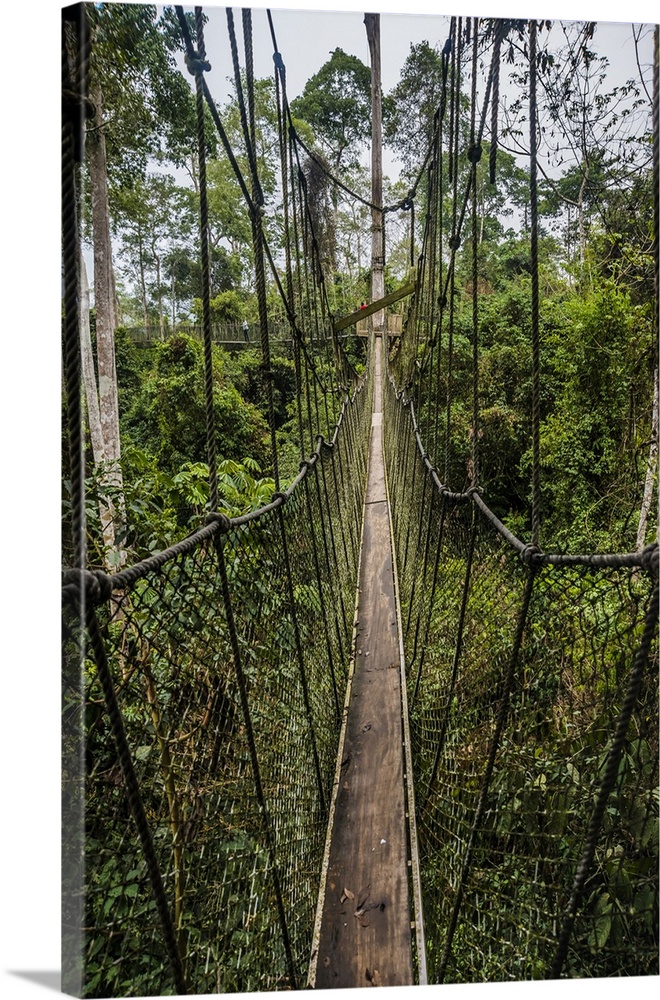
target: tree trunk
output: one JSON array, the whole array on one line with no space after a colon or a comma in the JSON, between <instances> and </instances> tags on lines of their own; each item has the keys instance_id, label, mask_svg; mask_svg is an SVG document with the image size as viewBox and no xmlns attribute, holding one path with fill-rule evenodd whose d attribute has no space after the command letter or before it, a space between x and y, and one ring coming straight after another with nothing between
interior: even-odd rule
<instances>
[{"instance_id":1,"label":"tree trunk","mask_svg":"<svg viewBox=\"0 0 660 1000\"><path fill-rule=\"evenodd\" d=\"M116 320L107 180L107 163L104 131L99 128L88 137L88 161L92 208L92 226L94 250L94 283L99 409L105 461L104 479L115 498L120 513L123 507L122 494L123 481L121 473L117 378L115 360L115 334ZM103 117L103 101L101 88L96 84L89 92L96 109L96 121L101 124ZM108 516L115 520L117 511L111 501L108 505ZM114 565L108 561L109 552L106 557L107 565Z\"/></svg>"},{"instance_id":2,"label":"tree trunk","mask_svg":"<svg viewBox=\"0 0 660 1000\"><path fill-rule=\"evenodd\" d=\"M652 410L651 441L650 441L644 489L637 534L636 550L640 551L644 548L649 514L651 506L658 459L658 433L659 413L658 370L656 367L654 374L654 386Z\"/></svg>"},{"instance_id":3,"label":"tree trunk","mask_svg":"<svg viewBox=\"0 0 660 1000\"><path fill-rule=\"evenodd\" d=\"M161 275L160 256L154 252L154 256L156 261L157 285L158 302L159 324L159 330L160 340L164 341L165 337L164 330L163 301L161 282Z\"/></svg>"},{"instance_id":4,"label":"tree trunk","mask_svg":"<svg viewBox=\"0 0 660 1000\"><path fill-rule=\"evenodd\" d=\"M105 462L106 456L102 430L96 375L91 341L89 288L85 261L81 256L80 331L81 361L83 384L94 464L97 468ZM105 551L111 551L115 549L114 507L99 501L99 513Z\"/></svg>"},{"instance_id":5,"label":"tree trunk","mask_svg":"<svg viewBox=\"0 0 660 1000\"><path fill-rule=\"evenodd\" d=\"M105 453L101 423L96 376L91 340L90 319L90 298L87 271L84 258L81 254L80 326L80 337L82 376L92 448L94 465L98 465L105 460Z\"/></svg>"},{"instance_id":6,"label":"tree trunk","mask_svg":"<svg viewBox=\"0 0 660 1000\"><path fill-rule=\"evenodd\" d=\"M148 319L148 310L146 292L146 286L144 268L144 261L142 239L142 234L138 230L138 244L139 264L140 288L145 336L147 335Z\"/></svg>"},{"instance_id":7,"label":"tree trunk","mask_svg":"<svg viewBox=\"0 0 660 1000\"><path fill-rule=\"evenodd\" d=\"M380 15L376 13L365 13L364 21L368 39L371 63L372 133L372 204L382 207L383 172L382 157L382 98L381 75ZM384 258L382 210L372 208L372 302L384 297ZM374 313L373 321L374 329L382 331L384 324L384 310Z\"/></svg>"}]
</instances>

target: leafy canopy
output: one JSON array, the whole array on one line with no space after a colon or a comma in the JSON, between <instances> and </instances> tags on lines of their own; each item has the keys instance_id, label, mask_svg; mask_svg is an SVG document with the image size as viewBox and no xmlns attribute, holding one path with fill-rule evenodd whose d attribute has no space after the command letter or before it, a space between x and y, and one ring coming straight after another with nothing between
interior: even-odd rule
<instances>
[{"instance_id":1,"label":"leafy canopy","mask_svg":"<svg viewBox=\"0 0 660 1000\"><path fill-rule=\"evenodd\" d=\"M314 76L309 79L302 94L291 103L292 112L310 125L322 145L332 158L334 167L338 167L345 153L351 164L355 162L358 149L371 136L371 71L358 57L347 54L340 48L336 48L329 59Z\"/></svg>"}]
</instances>

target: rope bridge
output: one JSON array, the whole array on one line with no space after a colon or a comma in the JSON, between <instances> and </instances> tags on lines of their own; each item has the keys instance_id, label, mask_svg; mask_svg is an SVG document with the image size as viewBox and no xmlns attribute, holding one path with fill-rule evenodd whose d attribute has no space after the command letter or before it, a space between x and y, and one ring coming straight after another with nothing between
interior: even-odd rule
<instances>
[{"instance_id":1,"label":"rope bridge","mask_svg":"<svg viewBox=\"0 0 660 1000\"><path fill-rule=\"evenodd\" d=\"M232 10L226 14L244 143L243 171L204 79L208 67L200 7L192 17L176 9L197 96L210 506L205 522L175 546L111 575L86 564L78 330L79 244L77 209L85 103L68 100L63 119L63 232L65 291L65 353L73 548L64 577L63 694L64 794L63 924L64 988L87 996L156 995L301 988L306 984L347 682L352 663L354 616L372 406L371 343L366 373L359 378L338 336L328 300L298 141L289 110L285 70L272 23L285 241L283 261L276 267L263 221L255 141L251 11L242 10L244 71L241 67ZM459 190L458 119L464 25L454 17L444 56L446 86L431 148L404 208L411 209L419 187L427 202L425 233L408 320L400 343L391 349L384 385L384 437L401 603L429 982L651 973L657 956L657 680L650 666L657 654L658 545L631 554L575 555L542 551L540 514L538 281L533 297L532 507L530 541L519 540L489 508L479 449L479 343L475 180L489 97L477 123L473 91L467 186ZM220 505L214 425L205 174L205 107L209 112L250 211L264 381L266 386L275 494L267 506L230 518ZM291 331L297 387L296 418L301 471L285 489L281 483L272 385L266 280L276 282ZM454 354L455 260L465 222L470 218L474 253L472 371L460 370ZM65 23L64 93L85 93L89 46L82 5ZM444 233L443 144L452 150L450 233ZM496 104L498 59L505 28L496 29L487 92ZM537 237L534 151L532 155L532 248ZM457 406L473 413L467 450ZM531 83L535 80L535 27L530 38ZM478 31L472 27L474 81Z\"/></svg>"}]
</instances>

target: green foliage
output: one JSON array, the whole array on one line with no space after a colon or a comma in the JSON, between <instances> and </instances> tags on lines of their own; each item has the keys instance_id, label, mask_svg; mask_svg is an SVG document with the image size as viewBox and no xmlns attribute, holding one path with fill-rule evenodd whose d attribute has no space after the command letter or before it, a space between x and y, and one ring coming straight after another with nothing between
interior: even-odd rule
<instances>
[{"instance_id":1,"label":"green foliage","mask_svg":"<svg viewBox=\"0 0 660 1000\"><path fill-rule=\"evenodd\" d=\"M228 290L220 292L209 301L211 323L229 323L238 321L244 317L244 304L236 290ZM202 322L203 308L201 299L197 298L193 302L193 313L197 322Z\"/></svg>"},{"instance_id":2,"label":"green foliage","mask_svg":"<svg viewBox=\"0 0 660 1000\"><path fill-rule=\"evenodd\" d=\"M609 280L593 290L567 299L561 309L561 322L546 339L544 353L548 383L554 391L541 426L541 451L543 493L548 533L558 544L589 548L607 546L610 550L634 546L635 514L640 505L639 486L650 428L650 402L652 394L652 316L646 306L632 306L629 293Z\"/></svg>"},{"instance_id":3,"label":"green foliage","mask_svg":"<svg viewBox=\"0 0 660 1000\"><path fill-rule=\"evenodd\" d=\"M123 430L129 440L152 453L163 470L173 472L186 461L204 462L206 455L205 404L205 382L202 347L199 342L180 334L157 346L154 353L153 364L123 421ZM267 423L255 405L246 401L224 374L226 355L216 347L213 358L214 413L218 448L221 457L238 459L247 454L264 465L267 460Z\"/></svg>"},{"instance_id":4,"label":"green foliage","mask_svg":"<svg viewBox=\"0 0 660 1000\"><path fill-rule=\"evenodd\" d=\"M264 406L267 398L267 384L260 351L251 349L239 352L227 358L225 370L239 393L248 401L256 406ZM280 428L289 417L289 410L296 397L295 363L290 359L274 353L271 359L271 367L276 427Z\"/></svg>"},{"instance_id":5,"label":"green foliage","mask_svg":"<svg viewBox=\"0 0 660 1000\"><path fill-rule=\"evenodd\" d=\"M160 10L154 5L96 4L87 8L93 40L91 61L92 89L97 85L102 91L110 180L128 181L145 173L149 156L167 156L179 165L186 161L193 149L196 134L194 97L186 81L176 66L175 53L181 46L180 34L173 24L173 10Z\"/></svg>"},{"instance_id":6,"label":"green foliage","mask_svg":"<svg viewBox=\"0 0 660 1000\"><path fill-rule=\"evenodd\" d=\"M315 135L331 156L335 167L339 166L344 156L348 154L349 165L355 162L359 147L370 138L371 104L371 76L369 68L356 57L345 53L341 48L335 48L330 58L306 84L302 94L292 102L292 112L310 125Z\"/></svg>"},{"instance_id":7,"label":"green foliage","mask_svg":"<svg viewBox=\"0 0 660 1000\"><path fill-rule=\"evenodd\" d=\"M385 139L402 158L406 167L410 169L421 164L433 134L433 122L435 113L440 103L442 91L442 59L437 47L432 47L426 40L419 43L411 43L410 50L402 68L400 80L383 102L383 123Z\"/></svg>"}]
</instances>

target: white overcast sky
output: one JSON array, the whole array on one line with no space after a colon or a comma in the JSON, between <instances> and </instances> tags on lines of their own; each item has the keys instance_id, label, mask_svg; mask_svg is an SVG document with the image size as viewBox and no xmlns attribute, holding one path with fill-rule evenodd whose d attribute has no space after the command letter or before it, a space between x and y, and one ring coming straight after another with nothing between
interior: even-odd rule
<instances>
[{"instance_id":1,"label":"white overcast sky","mask_svg":"<svg viewBox=\"0 0 660 1000\"><path fill-rule=\"evenodd\" d=\"M293 3L281 8L271 8L278 47L286 67L288 97L292 99L302 92L307 81L328 59L337 46L370 65L369 52L362 10L350 9L354 4L331 4L327 6L347 9L292 9ZM533 6L513 3L466 5L460 2L447 6L447 16L440 13L440 4L421 4L414 0L407 4L376 4L381 13L382 90L387 93L396 85L411 45L425 40L441 48L448 34L449 15L457 13L529 16ZM233 74L224 6L207 5L203 8L209 19L205 29L206 53L212 67L206 78L214 99L222 105L231 94L231 85L228 79ZM593 45L597 52L607 56L610 62L606 90L638 75L631 23L600 22L598 26ZM265 8L258 4L249 4L253 9L253 34L255 73L258 77L271 76L273 71L273 47ZM641 66L652 65L652 32L650 28L643 36L639 46ZM394 181L400 171L400 163L391 150L384 148L384 171ZM240 14L236 11L234 17L242 62L242 31ZM578 18L580 2L565 7L573 18ZM503 69L502 96L506 91L507 65ZM368 146L362 153L362 164L369 165ZM605 5L600 4L598 15L602 18ZM538 4L539 17L547 9ZM584 19L590 18L585 5ZM435 13L419 13L425 8ZM643 20L643 14L633 15Z\"/></svg>"},{"instance_id":2,"label":"white overcast sky","mask_svg":"<svg viewBox=\"0 0 660 1000\"><path fill-rule=\"evenodd\" d=\"M55 974L59 967L59 686L59 459L60 449L59 76L60 1L25 0L4 6L5 34L0 70L2 74L2 264L3 316L1 415L2 441L3 643L3 719L0 727L3 799L0 850L3 861L3 900L0 933L0 990L7 1000L43 1000L57 992ZM414 32L433 41L431 13L495 16L650 21L658 19L658 0L543 0L456 0L448 6L422 0L376 0L369 9L395 13L405 10L406 18L381 18L384 88L392 86L395 64L404 59ZM334 18L310 17L300 32L297 19L274 8L279 44L286 62L293 94L338 45L368 61L361 6L353 0L335 0L330 4L288 1L289 10L334 8ZM528 1000L555 1000L557 983L442 987L444 1000ZM610 1000L623 989L641 998L656 996L658 977L624 981L564 981L559 988L564 1000ZM396 990L397 997L437 996L437 987L420 991Z\"/></svg>"},{"instance_id":3,"label":"white overcast sky","mask_svg":"<svg viewBox=\"0 0 660 1000\"><path fill-rule=\"evenodd\" d=\"M279 49L286 65L288 94L291 100L301 92L306 82L327 60L334 49L340 47L369 65L369 53L362 12L357 10L293 10L275 8L271 9ZM399 10L406 8L406 13L387 13L382 3L381 26L382 73L383 88L386 93L396 84L411 44L425 40L442 46L447 35L448 17L441 15L441 4L425 5L437 12L433 15L415 12L423 6L413 0L410 4L399 3ZM224 7L208 6L204 8L210 19L205 29L206 52L213 69L206 76L215 99L222 101L230 94L226 79L232 73ZM635 58L630 23L601 23L597 32L595 46L609 56L613 67L620 68L623 79L635 72ZM249 4L252 8L256 76L266 76L272 73L272 45L265 9L258 5ZM480 13L478 3L473 10L460 2L446 6L447 13ZM482 5L484 12L495 10L503 15L515 10L516 4ZM580 5L578 0L574 5L566 5L574 17ZM647 39L646 56L652 59L652 42ZM235 16L238 34L241 38L240 17ZM532 7L528 4L522 7L529 13ZM539 3L539 14L544 11ZM600 4L601 15L605 5Z\"/></svg>"}]
</instances>

